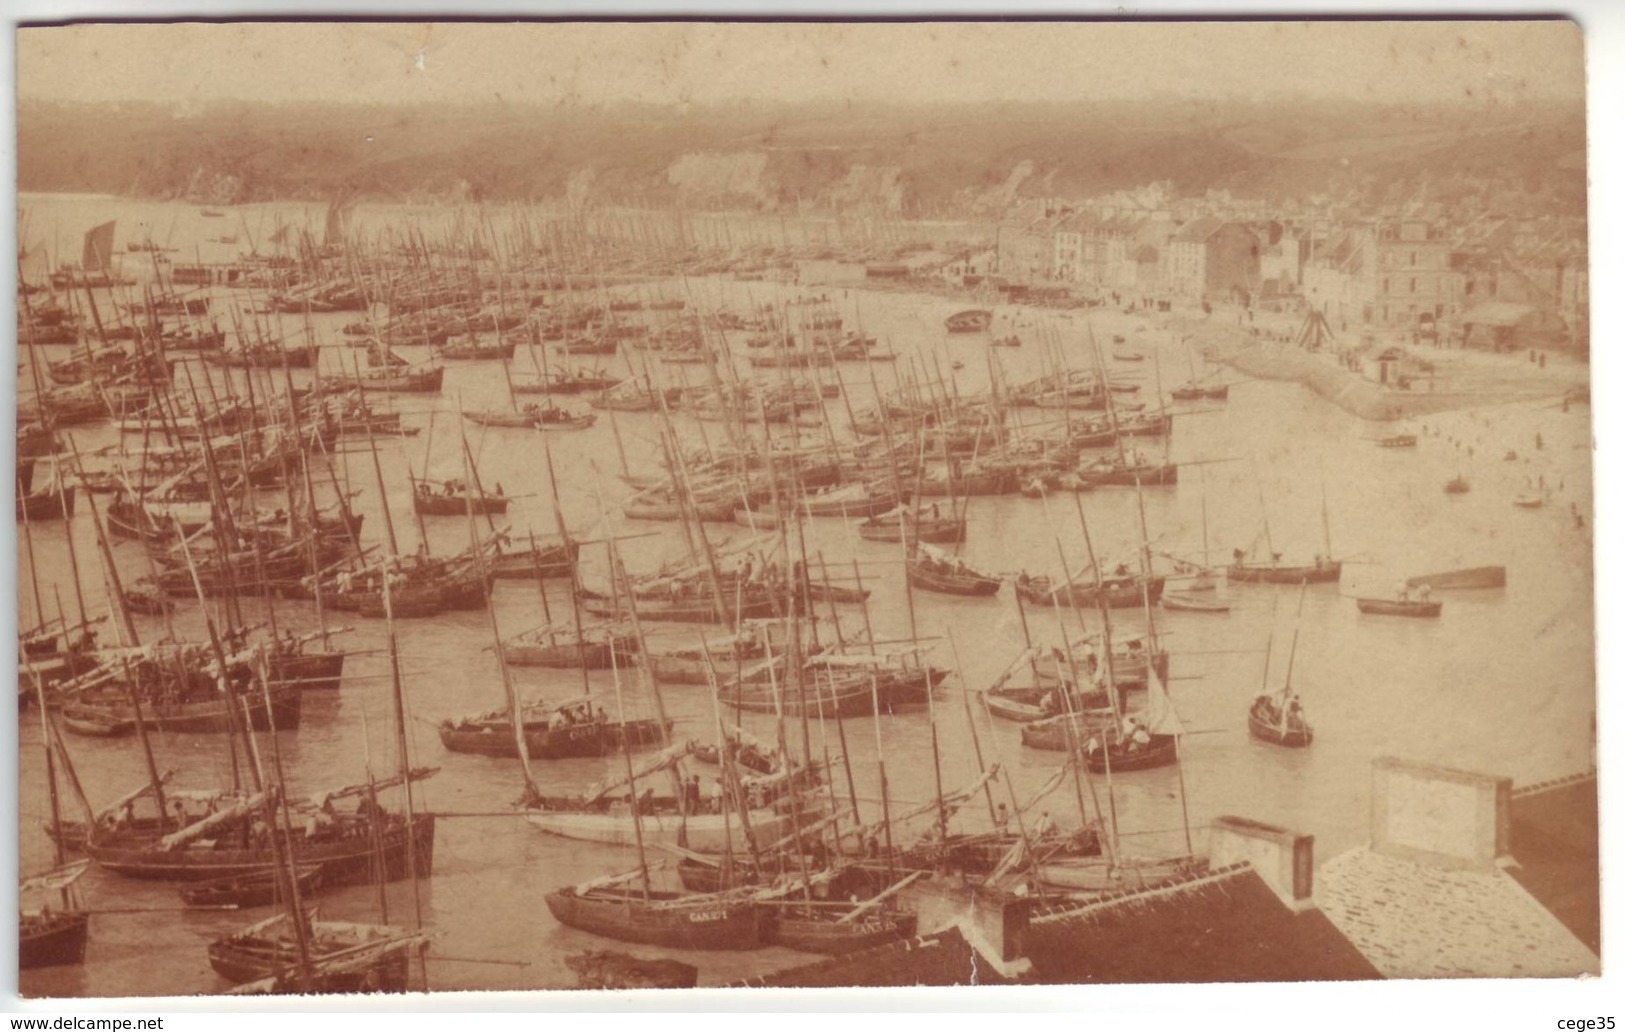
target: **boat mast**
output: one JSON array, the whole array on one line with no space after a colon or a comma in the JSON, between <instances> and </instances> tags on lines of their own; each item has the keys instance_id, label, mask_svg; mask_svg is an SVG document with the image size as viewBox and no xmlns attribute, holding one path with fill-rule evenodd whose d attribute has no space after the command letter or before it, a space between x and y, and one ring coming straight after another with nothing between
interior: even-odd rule
<instances>
[{"instance_id":1,"label":"boat mast","mask_svg":"<svg viewBox=\"0 0 1625 1032\"><path fill-rule=\"evenodd\" d=\"M523 725L523 709L502 651L502 642L494 603L489 600L485 608L489 617L498 665L500 670L512 730L524 781L525 798L529 800L540 797L530 762L531 758ZM491 579L474 517L474 495L465 495L465 506L470 538L470 548L477 574L486 585L490 584ZM466 434L460 432L465 476L469 483L477 486ZM481 489L478 498L483 508L484 495Z\"/></svg>"},{"instance_id":2,"label":"boat mast","mask_svg":"<svg viewBox=\"0 0 1625 1032\"><path fill-rule=\"evenodd\" d=\"M571 610L581 671L584 694L591 695L591 687L584 655L585 646L580 609L580 602L576 588L578 581L578 546L573 543L562 511L559 492L549 442L545 432L537 430L542 439L545 464L549 481L553 511L566 561L569 565L571 573ZM615 647L615 625L611 623L608 632L611 650ZM534 536L532 540L533 555L539 565L539 556L535 551ZM539 583L545 606L545 587L539 579Z\"/></svg>"},{"instance_id":3,"label":"boat mast","mask_svg":"<svg viewBox=\"0 0 1625 1032\"><path fill-rule=\"evenodd\" d=\"M1307 588L1308 581L1306 577L1300 584L1300 595L1295 624L1291 642L1283 689L1282 711L1285 712L1286 704L1292 693L1291 678L1301 626L1303 606Z\"/></svg>"}]
</instances>

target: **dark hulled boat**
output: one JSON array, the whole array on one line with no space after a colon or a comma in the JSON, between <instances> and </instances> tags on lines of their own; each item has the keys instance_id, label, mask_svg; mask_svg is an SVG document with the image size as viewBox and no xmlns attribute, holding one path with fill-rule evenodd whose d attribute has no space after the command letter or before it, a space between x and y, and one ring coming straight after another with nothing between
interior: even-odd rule
<instances>
[{"instance_id":1,"label":"dark hulled boat","mask_svg":"<svg viewBox=\"0 0 1625 1032\"><path fill-rule=\"evenodd\" d=\"M619 750L659 745L670 732L673 722L668 720L663 730L659 721L652 719L617 721L594 719L555 725L546 718L531 719L527 716L522 726L528 757L533 760L603 757ZM458 721L443 721L439 726L439 737L448 751L517 759L518 745L505 713Z\"/></svg>"},{"instance_id":2,"label":"dark hulled boat","mask_svg":"<svg viewBox=\"0 0 1625 1032\"><path fill-rule=\"evenodd\" d=\"M851 918L852 904L837 904L831 909L808 904L788 907L772 915L771 943L788 948L825 955L842 955L913 937L919 928L917 915L891 909L875 908Z\"/></svg>"},{"instance_id":3,"label":"dark hulled boat","mask_svg":"<svg viewBox=\"0 0 1625 1032\"><path fill-rule=\"evenodd\" d=\"M1273 694L1264 694L1256 697L1248 713L1249 734L1253 737L1271 744L1292 748L1308 747L1313 742L1313 731L1296 704L1295 696L1283 714L1281 704Z\"/></svg>"},{"instance_id":4,"label":"dark hulled boat","mask_svg":"<svg viewBox=\"0 0 1625 1032\"><path fill-rule=\"evenodd\" d=\"M580 888L570 886L547 893L546 900L549 910L561 924L613 939L675 949L710 950L754 950L766 944L769 926L761 908L751 900L725 896L695 896L672 892L648 892L621 887Z\"/></svg>"},{"instance_id":5,"label":"dark hulled boat","mask_svg":"<svg viewBox=\"0 0 1625 1032\"><path fill-rule=\"evenodd\" d=\"M992 324L993 314L990 310L974 309L955 313L944 320L947 332L956 334L985 332Z\"/></svg>"},{"instance_id":6,"label":"dark hulled boat","mask_svg":"<svg viewBox=\"0 0 1625 1032\"><path fill-rule=\"evenodd\" d=\"M1360 612L1373 615L1384 615L1417 618L1435 618L1441 615L1443 602L1428 600L1395 599L1379 598L1357 598L1357 605Z\"/></svg>"},{"instance_id":7,"label":"dark hulled boat","mask_svg":"<svg viewBox=\"0 0 1625 1032\"><path fill-rule=\"evenodd\" d=\"M920 550L910 556L906 566L906 576L911 587L935 593L971 597L990 597L997 594L1002 583L1001 579L970 569L955 559L937 556Z\"/></svg>"},{"instance_id":8,"label":"dark hulled boat","mask_svg":"<svg viewBox=\"0 0 1625 1032\"><path fill-rule=\"evenodd\" d=\"M1135 608L1148 603L1155 604L1163 597L1166 580L1160 576L1144 577L1127 573L1115 574L1093 582L1077 582L1057 585L1048 576L1031 576L1021 573L1015 581L1015 590L1023 601L1033 605L1047 608L1054 604L1092 609L1102 606L1110 608Z\"/></svg>"},{"instance_id":9,"label":"dark hulled boat","mask_svg":"<svg viewBox=\"0 0 1625 1032\"><path fill-rule=\"evenodd\" d=\"M37 493L16 496L16 518L19 522L25 519L31 522L68 519L73 515L77 486L67 486L60 492L54 489L48 489Z\"/></svg>"},{"instance_id":10,"label":"dark hulled boat","mask_svg":"<svg viewBox=\"0 0 1625 1032\"><path fill-rule=\"evenodd\" d=\"M869 518L858 524L858 534L863 540L892 543L902 542L906 536L908 543L958 543L964 541L966 528L964 519L952 517L922 517L880 514Z\"/></svg>"},{"instance_id":11,"label":"dark hulled boat","mask_svg":"<svg viewBox=\"0 0 1625 1032\"><path fill-rule=\"evenodd\" d=\"M272 868L278 858L268 838L257 839L240 826L225 826L215 839L194 839L165 850L162 835L143 830L129 832L96 830L85 842L85 852L103 868L122 876L146 880L195 882L256 875ZM295 866L318 865L323 868L323 883L329 887L372 883L381 871L384 881L401 880L414 868L420 878L432 872L435 818L425 813L413 816L410 839L416 852L408 867L408 827L405 817L386 813L379 821L382 826L374 834L366 818L341 816L332 834L291 836Z\"/></svg>"},{"instance_id":12,"label":"dark hulled boat","mask_svg":"<svg viewBox=\"0 0 1625 1032\"><path fill-rule=\"evenodd\" d=\"M281 914L211 943L208 950L210 965L222 978L234 985L266 983L264 992L352 993L357 992L405 992L407 985L409 949L423 940L423 935L384 925L326 921L307 918L305 939L312 969L307 983L298 939L291 924L292 914Z\"/></svg>"},{"instance_id":13,"label":"dark hulled boat","mask_svg":"<svg viewBox=\"0 0 1625 1032\"><path fill-rule=\"evenodd\" d=\"M75 723L82 722L85 728L135 728L138 720L149 729L177 733L231 734L243 721L245 712L253 731L296 730L300 724L303 693L298 685L284 685L269 689L269 706L264 693L257 691L234 692L230 696L217 693L190 693L180 698L157 698L141 702L139 713L122 690L94 696L80 695L63 705L61 712L64 722L71 730L79 730ZM125 731L101 732L90 730L93 735L121 734Z\"/></svg>"},{"instance_id":14,"label":"dark hulled boat","mask_svg":"<svg viewBox=\"0 0 1625 1032\"><path fill-rule=\"evenodd\" d=\"M610 632L602 628L585 628L579 638L573 629L548 627L504 641L501 646L502 660L510 665L571 669L601 670L630 664L638 653L635 636L624 632Z\"/></svg>"},{"instance_id":15,"label":"dark hulled boat","mask_svg":"<svg viewBox=\"0 0 1625 1032\"><path fill-rule=\"evenodd\" d=\"M466 516L470 511L475 515L504 515L508 509L509 499L501 495L475 494L454 485L448 490L435 491L428 482L419 481L414 496L414 511L424 515L447 516Z\"/></svg>"},{"instance_id":16,"label":"dark hulled boat","mask_svg":"<svg viewBox=\"0 0 1625 1032\"><path fill-rule=\"evenodd\" d=\"M282 879L274 869L250 874L212 880L180 888L180 898L185 905L193 907L225 907L248 908L271 905L285 902ZM323 868L319 863L299 867L295 873L297 891L301 898L319 891L322 885Z\"/></svg>"},{"instance_id":17,"label":"dark hulled boat","mask_svg":"<svg viewBox=\"0 0 1625 1032\"><path fill-rule=\"evenodd\" d=\"M81 911L68 910L24 913L20 916L19 931L18 964L20 969L27 970L53 966L76 965L84 963L90 915Z\"/></svg>"},{"instance_id":18,"label":"dark hulled boat","mask_svg":"<svg viewBox=\"0 0 1625 1032\"><path fill-rule=\"evenodd\" d=\"M1177 735L1150 735L1148 742L1140 743L1119 734L1105 735L1104 747L1101 747L1102 736L1093 737L1082 743L1088 769L1094 773L1105 773L1109 769L1114 773L1151 769L1175 764L1178 758Z\"/></svg>"},{"instance_id":19,"label":"dark hulled boat","mask_svg":"<svg viewBox=\"0 0 1625 1032\"><path fill-rule=\"evenodd\" d=\"M1334 583L1340 580L1342 562L1322 558L1311 564L1283 564L1278 561L1266 563L1255 563L1239 558L1227 568L1227 576L1231 583L1260 583L1281 584Z\"/></svg>"}]
</instances>

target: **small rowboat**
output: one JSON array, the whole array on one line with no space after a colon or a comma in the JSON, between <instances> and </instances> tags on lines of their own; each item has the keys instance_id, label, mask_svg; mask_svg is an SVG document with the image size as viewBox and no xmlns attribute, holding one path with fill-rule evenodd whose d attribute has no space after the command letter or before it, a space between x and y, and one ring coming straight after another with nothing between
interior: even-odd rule
<instances>
[{"instance_id":1,"label":"small rowboat","mask_svg":"<svg viewBox=\"0 0 1625 1032\"><path fill-rule=\"evenodd\" d=\"M840 586L835 586L821 582L815 581L807 583L808 600L838 603L860 604L868 600L871 593L869 589L862 589Z\"/></svg>"},{"instance_id":2,"label":"small rowboat","mask_svg":"<svg viewBox=\"0 0 1625 1032\"><path fill-rule=\"evenodd\" d=\"M574 414L560 410L556 414L545 410L538 414L533 425L537 430L550 431L575 430L586 429L594 425L597 417L595 413Z\"/></svg>"},{"instance_id":3,"label":"small rowboat","mask_svg":"<svg viewBox=\"0 0 1625 1032\"><path fill-rule=\"evenodd\" d=\"M533 425L535 417L531 411L485 411L463 412L464 419L477 425L504 428L529 428Z\"/></svg>"},{"instance_id":4,"label":"small rowboat","mask_svg":"<svg viewBox=\"0 0 1625 1032\"><path fill-rule=\"evenodd\" d=\"M1231 609L1228 603L1202 599L1179 593L1163 594L1161 604L1165 609L1197 612L1226 613Z\"/></svg>"},{"instance_id":5,"label":"small rowboat","mask_svg":"<svg viewBox=\"0 0 1625 1032\"><path fill-rule=\"evenodd\" d=\"M774 944L791 949L826 955L842 955L876 947L890 942L911 938L917 930L917 917L912 914L883 910L873 911L857 920L849 920L836 911L821 912L809 906L795 912L773 916L770 937Z\"/></svg>"},{"instance_id":6,"label":"small rowboat","mask_svg":"<svg viewBox=\"0 0 1625 1032\"><path fill-rule=\"evenodd\" d=\"M1146 358L1143 354L1132 352L1114 352L1112 356L1114 360L1125 362L1142 362Z\"/></svg>"},{"instance_id":7,"label":"small rowboat","mask_svg":"<svg viewBox=\"0 0 1625 1032\"><path fill-rule=\"evenodd\" d=\"M232 906L243 908L272 905L283 901L283 881L273 869L266 871L207 881L181 888L180 893L183 904L193 907L219 907ZM297 889L301 897L315 893L321 886L323 867L319 864L297 866L295 873Z\"/></svg>"},{"instance_id":8,"label":"small rowboat","mask_svg":"<svg viewBox=\"0 0 1625 1032\"><path fill-rule=\"evenodd\" d=\"M1041 705L1027 702L1013 696L991 691L983 693L984 704L992 717L1019 723L1030 723L1055 715L1043 709Z\"/></svg>"},{"instance_id":9,"label":"small rowboat","mask_svg":"<svg viewBox=\"0 0 1625 1032\"><path fill-rule=\"evenodd\" d=\"M64 712L60 715L63 725L69 732L83 736L107 738L122 737L132 734L136 731L136 720L115 717L92 712L75 712Z\"/></svg>"},{"instance_id":10,"label":"small rowboat","mask_svg":"<svg viewBox=\"0 0 1625 1032\"><path fill-rule=\"evenodd\" d=\"M1434 591L1458 589L1493 589L1506 587L1506 570L1504 566L1484 566L1431 573L1407 579L1406 588L1416 589L1425 585Z\"/></svg>"},{"instance_id":11,"label":"small rowboat","mask_svg":"<svg viewBox=\"0 0 1625 1032\"><path fill-rule=\"evenodd\" d=\"M1360 612L1375 615L1386 615L1419 618L1438 618L1442 611L1442 601L1369 598L1357 598L1357 605Z\"/></svg>"},{"instance_id":12,"label":"small rowboat","mask_svg":"<svg viewBox=\"0 0 1625 1032\"><path fill-rule=\"evenodd\" d=\"M1304 716L1295 696L1291 696L1292 704L1283 716L1281 707L1287 705L1285 698L1277 699L1273 693L1257 696L1249 710L1249 732L1253 737L1270 744L1291 748L1305 748L1313 742L1313 731Z\"/></svg>"},{"instance_id":13,"label":"small rowboat","mask_svg":"<svg viewBox=\"0 0 1625 1032\"><path fill-rule=\"evenodd\" d=\"M1544 499L1541 495L1533 493L1524 493L1514 497L1513 504L1519 507L1533 509L1542 507L1544 503Z\"/></svg>"},{"instance_id":14,"label":"small rowboat","mask_svg":"<svg viewBox=\"0 0 1625 1032\"><path fill-rule=\"evenodd\" d=\"M1380 448L1406 448L1415 447L1417 443L1417 437L1413 434L1397 434L1375 439Z\"/></svg>"}]
</instances>

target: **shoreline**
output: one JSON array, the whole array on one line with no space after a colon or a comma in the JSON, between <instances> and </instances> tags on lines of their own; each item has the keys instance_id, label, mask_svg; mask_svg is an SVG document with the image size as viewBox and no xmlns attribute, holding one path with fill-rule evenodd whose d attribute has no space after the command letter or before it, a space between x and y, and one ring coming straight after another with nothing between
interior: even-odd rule
<instances>
[{"instance_id":1,"label":"shoreline","mask_svg":"<svg viewBox=\"0 0 1625 1032\"><path fill-rule=\"evenodd\" d=\"M1243 335L1224 327L1203 326L1192 332L1206 357L1254 379L1300 383L1349 414L1370 422L1394 422L1438 413L1562 399L1574 387L1586 381L1578 368L1571 384L1560 367L1534 376L1517 361L1466 352L1440 352L1442 356L1460 356L1446 372L1459 374L1477 371L1490 374L1470 389L1449 386L1451 375L1444 376L1445 387L1437 390L1430 379L1421 390L1392 389L1334 363L1326 355L1308 353L1295 344Z\"/></svg>"}]
</instances>

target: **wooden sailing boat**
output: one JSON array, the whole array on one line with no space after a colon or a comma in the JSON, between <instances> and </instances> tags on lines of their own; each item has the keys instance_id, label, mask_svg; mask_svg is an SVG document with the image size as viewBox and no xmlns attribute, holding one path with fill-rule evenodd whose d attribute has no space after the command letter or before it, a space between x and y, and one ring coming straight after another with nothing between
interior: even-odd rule
<instances>
[{"instance_id":1,"label":"wooden sailing boat","mask_svg":"<svg viewBox=\"0 0 1625 1032\"><path fill-rule=\"evenodd\" d=\"M1260 562L1249 560L1244 549L1236 549L1233 554L1233 563L1226 569L1230 583L1268 583L1279 584L1334 583L1340 580L1343 562L1332 558L1324 484L1322 490L1322 517L1325 552L1315 557L1312 564L1290 564L1281 562L1279 553L1274 552L1266 509L1264 516L1264 535L1269 554L1268 560ZM1261 482L1259 492L1261 509L1265 507Z\"/></svg>"},{"instance_id":2,"label":"wooden sailing boat","mask_svg":"<svg viewBox=\"0 0 1625 1032\"><path fill-rule=\"evenodd\" d=\"M1255 738L1271 744L1292 748L1305 748L1313 741L1313 731L1303 713L1300 701L1292 684L1292 674L1301 624L1303 603L1308 583L1304 581L1301 585L1296 625L1294 629L1285 680L1280 691L1276 693L1266 691L1255 697L1248 713L1249 733ZM1267 688L1270 646L1266 647L1264 678Z\"/></svg>"},{"instance_id":3,"label":"wooden sailing boat","mask_svg":"<svg viewBox=\"0 0 1625 1032\"><path fill-rule=\"evenodd\" d=\"M81 908L73 884L90 865L89 859L71 863L67 861L56 778L56 746L52 718L46 706L42 682L36 678L34 687L41 713L56 865L53 870L22 879L19 890L21 900L37 894L58 897L55 909L48 902L32 908L24 907L19 914L18 964L21 969L83 964L88 936L90 915Z\"/></svg>"}]
</instances>

